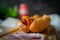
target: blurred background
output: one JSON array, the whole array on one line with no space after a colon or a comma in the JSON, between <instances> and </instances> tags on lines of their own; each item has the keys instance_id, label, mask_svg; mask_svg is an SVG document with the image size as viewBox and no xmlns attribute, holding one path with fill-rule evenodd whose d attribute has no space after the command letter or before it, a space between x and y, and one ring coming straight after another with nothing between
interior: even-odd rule
<instances>
[{"instance_id":1,"label":"blurred background","mask_svg":"<svg viewBox=\"0 0 60 40\"><path fill-rule=\"evenodd\" d=\"M51 25L53 25L57 29L57 34L60 37L60 1L59 0L0 0L0 23L2 25L4 29L6 29L6 30L9 29L9 30L12 30L10 29L12 26L14 29L15 27L13 27L13 26L16 26L17 27L17 25L16 25L18 20L15 20L19 18L19 15L20 13L19 13L19 10L20 9L19 6L20 6L20 4L28 4L28 12L30 16L31 16L37 13L37 14L40 14L40 15L46 14L49 15L51 17ZM0 33L4 32L2 31L2 27L0 26ZM6 29L6 28L8 28Z\"/></svg>"},{"instance_id":2,"label":"blurred background","mask_svg":"<svg viewBox=\"0 0 60 40\"><path fill-rule=\"evenodd\" d=\"M19 8L19 6L21 3L28 4L29 10L29 15L32 15L36 13L41 14L39 15L46 14L55 14L55 13L59 15L60 15L59 10L59 6L60 4L58 0L0 0L0 19L4 19L8 17L13 17L17 18L19 14L19 10L18 12ZM10 10L11 10L11 11L10 12Z\"/></svg>"}]
</instances>

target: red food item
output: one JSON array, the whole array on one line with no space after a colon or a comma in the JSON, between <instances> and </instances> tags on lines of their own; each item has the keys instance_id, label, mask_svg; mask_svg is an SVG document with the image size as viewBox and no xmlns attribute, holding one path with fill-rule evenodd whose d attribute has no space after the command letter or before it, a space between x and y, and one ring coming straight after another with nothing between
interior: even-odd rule
<instances>
[{"instance_id":1,"label":"red food item","mask_svg":"<svg viewBox=\"0 0 60 40\"><path fill-rule=\"evenodd\" d=\"M28 5L26 4L20 4L19 9L19 15L20 17L25 16L29 15L28 14Z\"/></svg>"},{"instance_id":2,"label":"red food item","mask_svg":"<svg viewBox=\"0 0 60 40\"><path fill-rule=\"evenodd\" d=\"M29 26L29 16L23 16L22 19L22 23L27 24L25 25Z\"/></svg>"},{"instance_id":3,"label":"red food item","mask_svg":"<svg viewBox=\"0 0 60 40\"><path fill-rule=\"evenodd\" d=\"M27 16L23 16L22 19L22 23L28 26L30 26L30 25L33 21L34 20L29 18L31 17Z\"/></svg>"}]
</instances>

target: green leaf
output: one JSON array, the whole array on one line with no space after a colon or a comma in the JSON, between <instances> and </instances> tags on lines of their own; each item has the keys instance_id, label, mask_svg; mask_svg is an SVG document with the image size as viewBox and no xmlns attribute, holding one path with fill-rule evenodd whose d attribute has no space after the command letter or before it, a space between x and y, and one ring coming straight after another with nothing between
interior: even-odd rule
<instances>
[{"instance_id":1,"label":"green leaf","mask_svg":"<svg viewBox=\"0 0 60 40\"><path fill-rule=\"evenodd\" d=\"M17 15L17 6L12 7L14 8L9 7L8 10L9 15L12 17L16 17Z\"/></svg>"}]
</instances>

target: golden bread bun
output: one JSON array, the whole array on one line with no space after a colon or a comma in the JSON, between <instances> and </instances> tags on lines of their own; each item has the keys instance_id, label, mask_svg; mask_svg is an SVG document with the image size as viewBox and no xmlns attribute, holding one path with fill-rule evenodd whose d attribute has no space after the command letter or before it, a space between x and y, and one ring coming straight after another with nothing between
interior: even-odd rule
<instances>
[{"instance_id":1,"label":"golden bread bun","mask_svg":"<svg viewBox=\"0 0 60 40\"><path fill-rule=\"evenodd\" d=\"M36 20L41 17L40 15L36 14L30 18L32 18L32 19Z\"/></svg>"},{"instance_id":2,"label":"golden bread bun","mask_svg":"<svg viewBox=\"0 0 60 40\"><path fill-rule=\"evenodd\" d=\"M50 17L46 15L41 18L36 19L38 20L33 21L29 28L31 32L41 32L45 30L48 26L50 23Z\"/></svg>"},{"instance_id":3,"label":"golden bread bun","mask_svg":"<svg viewBox=\"0 0 60 40\"><path fill-rule=\"evenodd\" d=\"M45 24L49 25L49 24L51 21L50 16L46 15L42 15L44 16L42 18L45 23Z\"/></svg>"},{"instance_id":4,"label":"golden bread bun","mask_svg":"<svg viewBox=\"0 0 60 40\"><path fill-rule=\"evenodd\" d=\"M33 21L29 28L31 32L40 32L40 25L38 24L40 24L39 20L34 20L36 21ZM41 18L40 21L42 21Z\"/></svg>"}]
</instances>

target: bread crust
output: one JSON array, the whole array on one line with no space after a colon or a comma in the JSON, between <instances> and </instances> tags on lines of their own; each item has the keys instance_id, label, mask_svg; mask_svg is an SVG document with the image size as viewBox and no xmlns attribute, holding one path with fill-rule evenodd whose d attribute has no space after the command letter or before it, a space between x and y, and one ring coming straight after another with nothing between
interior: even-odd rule
<instances>
[{"instance_id":1,"label":"bread crust","mask_svg":"<svg viewBox=\"0 0 60 40\"><path fill-rule=\"evenodd\" d=\"M36 19L38 20L33 21L29 28L31 32L41 32L45 30L48 26L49 24L50 26L50 17L46 15L45 15L41 18Z\"/></svg>"}]
</instances>

